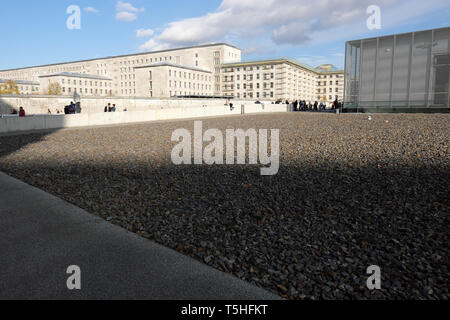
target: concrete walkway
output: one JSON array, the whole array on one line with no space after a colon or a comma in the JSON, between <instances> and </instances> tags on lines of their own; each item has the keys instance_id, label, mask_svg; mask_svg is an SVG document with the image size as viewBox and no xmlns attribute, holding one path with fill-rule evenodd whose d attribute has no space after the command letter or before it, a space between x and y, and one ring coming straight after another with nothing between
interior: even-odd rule
<instances>
[{"instance_id":1,"label":"concrete walkway","mask_svg":"<svg viewBox=\"0 0 450 320\"><path fill-rule=\"evenodd\" d=\"M147 240L92 215L77 207L0 172L0 299L149 299L202 300L281 299L277 296L253 286L230 275L218 271L181 254ZM71 264L81 267L81 290L69 291L66 284L69 275L66 271Z\"/></svg>"}]
</instances>

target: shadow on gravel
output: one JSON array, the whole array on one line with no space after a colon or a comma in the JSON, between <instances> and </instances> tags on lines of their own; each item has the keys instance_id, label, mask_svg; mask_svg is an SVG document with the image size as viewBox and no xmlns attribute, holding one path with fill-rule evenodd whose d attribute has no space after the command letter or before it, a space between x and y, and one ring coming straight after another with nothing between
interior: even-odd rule
<instances>
[{"instance_id":1,"label":"shadow on gravel","mask_svg":"<svg viewBox=\"0 0 450 320\"><path fill-rule=\"evenodd\" d=\"M42 131L37 131L33 133L26 132L20 133L0 133L0 158L1 158L20 150L27 146L32 144L41 142L46 140L48 136L59 131L59 128L54 130ZM0 166L0 170L2 169Z\"/></svg>"},{"instance_id":2,"label":"shadow on gravel","mask_svg":"<svg viewBox=\"0 0 450 320\"><path fill-rule=\"evenodd\" d=\"M341 166L331 163L327 166L316 167L284 162L277 177L263 177L259 176L259 167L219 166L124 165L44 164L23 162L16 165L2 165L1 158L14 150L4 149L0 154L0 170L60 197L129 230L202 261L211 266L291 299L346 299L359 298L388 299L449 298L449 213L450 167L362 167L343 170ZM366 287L366 269L372 265L379 265L382 271L382 290L371 292ZM35 141L44 140L47 134L35 134Z\"/></svg>"}]
</instances>

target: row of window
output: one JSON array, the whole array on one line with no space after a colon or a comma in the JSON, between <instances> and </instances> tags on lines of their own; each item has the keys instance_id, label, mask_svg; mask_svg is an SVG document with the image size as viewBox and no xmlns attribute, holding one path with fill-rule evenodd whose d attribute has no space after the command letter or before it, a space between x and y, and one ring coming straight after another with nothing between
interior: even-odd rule
<instances>
[{"instance_id":1,"label":"row of window","mask_svg":"<svg viewBox=\"0 0 450 320\"><path fill-rule=\"evenodd\" d=\"M104 95L102 94L109 95L107 94L112 95L112 90L104 89L97 89L89 88L91 89L85 88L79 88L77 91L77 88L73 88L73 92L71 87L65 88L67 87L62 87L62 92L65 93L73 93L71 92L83 94L84 93L86 94L99 95L97 94Z\"/></svg>"},{"instance_id":2,"label":"row of window","mask_svg":"<svg viewBox=\"0 0 450 320\"><path fill-rule=\"evenodd\" d=\"M187 89L187 88L192 89L203 90L211 90L211 85L187 82L184 82L184 88ZM183 82L179 81L180 82L176 81L169 80L169 87L172 88L178 88L176 87L182 88L183 86ZM150 86L152 86L152 82L150 82ZM179 83L179 86L176 85Z\"/></svg>"},{"instance_id":3,"label":"row of window","mask_svg":"<svg viewBox=\"0 0 450 320\"><path fill-rule=\"evenodd\" d=\"M167 56L165 57L161 57L141 59L129 61L124 61L120 62L120 66L131 65L149 63L153 63L167 61L172 61L172 56L167 57ZM126 69L125 67L124 69ZM122 71L122 68L121 69Z\"/></svg>"},{"instance_id":4,"label":"row of window","mask_svg":"<svg viewBox=\"0 0 450 320\"><path fill-rule=\"evenodd\" d=\"M133 81L136 77L136 75L134 74L132 75L125 75L121 75L121 80L127 80L127 76L128 76L129 81L130 80L133 79Z\"/></svg>"},{"instance_id":5,"label":"row of window","mask_svg":"<svg viewBox=\"0 0 450 320\"><path fill-rule=\"evenodd\" d=\"M337 95L336 94L334 98L333 97L332 95L329 95L328 98L329 101L333 101L331 100L335 99L339 99L339 96ZM318 101L319 100L321 100L325 97L323 96L317 96Z\"/></svg>"},{"instance_id":6,"label":"row of window","mask_svg":"<svg viewBox=\"0 0 450 320\"><path fill-rule=\"evenodd\" d=\"M241 68L239 67L235 68L227 68L226 67L225 72L240 72L241 70ZM245 71L253 71L255 67L256 70L260 70L260 66L253 67L253 66L251 67L242 67L242 70ZM261 68L264 70L274 69L274 65L269 66L263 67Z\"/></svg>"},{"instance_id":7,"label":"row of window","mask_svg":"<svg viewBox=\"0 0 450 320\"><path fill-rule=\"evenodd\" d=\"M107 83L109 82L96 81L92 81L84 80L84 85L87 86L104 87L112 87L112 82ZM83 85L83 80L75 80L67 79L67 83L68 85L72 84L77 85L75 84L79 83L79 85ZM62 86L66 84L66 79L62 79L61 82Z\"/></svg>"},{"instance_id":8,"label":"row of window","mask_svg":"<svg viewBox=\"0 0 450 320\"><path fill-rule=\"evenodd\" d=\"M265 80L274 79L274 73L266 73L268 74L263 74L264 81ZM245 81L253 81L254 79L253 75L248 75L248 76L244 74L242 78L244 82ZM227 82L229 81L232 82L234 81L234 76L224 76L224 81ZM257 73L259 74L256 74L256 80L260 80L261 78L261 74ZM236 75L236 80L239 81L241 80L241 76L240 75Z\"/></svg>"},{"instance_id":9,"label":"row of window","mask_svg":"<svg viewBox=\"0 0 450 320\"><path fill-rule=\"evenodd\" d=\"M136 94L136 90L134 89L121 89L121 93L122 95L126 94L130 95L132 94Z\"/></svg>"},{"instance_id":10,"label":"row of window","mask_svg":"<svg viewBox=\"0 0 450 320\"><path fill-rule=\"evenodd\" d=\"M325 81L321 82L318 82L318 86L326 86L327 84L327 82ZM339 85L340 83L338 79L336 82L335 80L335 85ZM329 85L333 85L333 81L329 81Z\"/></svg>"},{"instance_id":11,"label":"row of window","mask_svg":"<svg viewBox=\"0 0 450 320\"><path fill-rule=\"evenodd\" d=\"M327 77L330 78L334 78L332 77L339 78L343 78L343 75L337 74L333 74L329 75L319 75L319 79L326 79Z\"/></svg>"},{"instance_id":12,"label":"row of window","mask_svg":"<svg viewBox=\"0 0 450 320\"><path fill-rule=\"evenodd\" d=\"M19 90L22 92L27 91L33 91L31 92L39 91L39 87L29 86L19 86Z\"/></svg>"},{"instance_id":13,"label":"row of window","mask_svg":"<svg viewBox=\"0 0 450 320\"><path fill-rule=\"evenodd\" d=\"M261 87L265 89L272 88L274 88L274 83L272 82L268 83L263 83L263 86L259 83L256 84L256 89L260 89ZM248 85L244 83L242 86L242 87L245 91L246 89L253 90L254 87L253 84ZM232 90L234 90L234 85L232 84L229 86L225 86L225 88L229 88ZM241 88L241 84L236 84L236 89L240 90Z\"/></svg>"},{"instance_id":14,"label":"row of window","mask_svg":"<svg viewBox=\"0 0 450 320\"><path fill-rule=\"evenodd\" d=\"M271 93L265 92L262 93L262 94L259 92L257 92L255 96L257 98L273 98L274 96L274 92L269 92ZM236 96L238 98L253 98L254 96L252 92L248 93L248 95L245 91L241 96L241 93L237 93ZM234 96L233 92L230 96Z\"/></svg>"},{"instance_id":15,"label":"row of window","mask_svg":"<svg viewBox=\"0 0 450 320\"><path fill-rule=\"evenodd\" d=\"M177 96L195 96L199 96L210 95L210 93L208 92L202 92L204 93L196 92L190 92L184 91L186 92L178 91L170 91L169 94L170 97ZM150 94L151 98L153 95L153 94L151 91Z\"/></svg>"},{"instance_id":16,"label":"row of window","mask_svg":"<svg viewBox=\"0 0 450 320\"><path fill-rule=\"evenodd\" d=\"M200 81L211 81L212 79L212 77L211 76L203 75L187 72L178 71L178 72L175 70L169 70L169 77L177 77L187 79L191 79ZM150 70L150 80L152 77L152 73Z\"/></svg>"},{"instance_id":17,"label":"row of window","mask_svg":"<svg viewBox=\"0 0 450 320\"><path fill-rule=\"evenodd\" d=\"M331 88L329 88L329 93L332 93L333 91L333 89ZM335 92L337 93L339 92L339 88L335 88ZM323 88L323 93L327 93L327 91L328 90L324 89ZM322 89L318 89L318 93L322 93L322 91L321 91Z\"/></svg>"}]
</instances>

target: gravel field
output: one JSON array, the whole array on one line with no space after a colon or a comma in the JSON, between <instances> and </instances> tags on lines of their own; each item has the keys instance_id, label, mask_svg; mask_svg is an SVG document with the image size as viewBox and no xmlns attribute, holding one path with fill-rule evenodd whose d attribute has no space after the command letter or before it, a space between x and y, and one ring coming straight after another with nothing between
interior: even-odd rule
<instances>
[{"instance_id":1,"label":"gravel field","mask_svg":"<svg viewBox=\"0 0 450 320\"><path fill-rule=\"evenodd\" d=\"M0 137L0 170L79 206L96 215L157 242L289 299L448 299L450 283L449 234L450 192L450 115L373 115L370 122L365 115L346 115L291 113L217 118L203 120L204 131L208 128L280 129L280 169L277 176L260 177L260 166L176 166L171 163L172 133L177 127L193 131L193 120L62 131L50 133ZM372 265L379 265L382 271L382 291L368 291L366 269Z\"/></svg>"}]
</instances>

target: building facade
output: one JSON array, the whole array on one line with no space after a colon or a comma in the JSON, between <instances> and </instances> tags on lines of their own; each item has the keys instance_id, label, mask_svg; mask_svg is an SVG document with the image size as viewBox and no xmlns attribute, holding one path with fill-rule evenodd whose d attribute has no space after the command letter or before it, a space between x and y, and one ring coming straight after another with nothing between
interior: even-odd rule
<instances>
[{"instance_id":1,"label":"building facade","mask_svg":"<svg viewBox=\"0 0 450 320\"><path fill-rule=\"evenodd\" d=\"M346 46L345 89L345 103L344 110L349 111L392 112L449 112L450 70L450 27L444 28L346 42Z\"/></svg>"},{"instance_id":2,"label":"building facade","mask_svg":"<svg viewBox=\"0 0 450 320\"><path fill-rule=\"evenodd\" d=\"M56 83L60 85L62 95L73 95L77 93L84 96L112 96L113 92L112 79L107 77L95 75L72 73L64 72L62 73L40 76L40 90L42 94L47 94L50 84Z\"/></svg>"},{"instance_id":3,"label":"building facade","mask_svg":"<svg viewBox=\"0 0 450 320\"><path fill-rule=\"evenodd\" d=\"M224 97L259 100L305 100L312 103L316 101L331 102L337 99L342 101L344 83L343 76L344 72L336 69L331 65L324 65L314 68L300 64L288 59L278 59L259 61L241 62L241 50L231 45L221 43L215 44L136 54L18 69L0 71L0 78L37 84L41 94L46 94L51 83L59 83L63 95L69 96L77 93L81 96L152 97L157 98L184 97Z\"/></svg>"},{"instance_id":4,"label":"building facade","mask_svg":"<svg viewBox=\"0 0 450 320\"><path fill-rule=\"evenodd\" d=\"M140 67L163 63L198 69L210 73L211 79L209 84L214 95L221 95L221 68L222 64L241 61L241 50L233 46L226 44L220 43L218 44L202 45L198 46L168 50L111 57L49 65L15 69L0 71L0 78L9 79L19 81L27 81L40 82L43 76L47 76L64 73L81 74L91 76L98 76L105 77L112 80L112 95L116 96L131 97L138 96L138 92L143 90L138 83L141 80L137 78L137 71ZM145 96L150 96L150 89ZM184 82L182 91L190 92L184 89ZM148 82L148 78L143 81ZM199 90L190 90L194 92ZM99 93L100 88L97 88Z\"/></svg>"},{"instance_id":5,"label":"building facade","mask_svg":"<svg viewBox=\"0 0 450 320\"><path fill-rule=\"evenodd\" d=\"M144 66L135 67L135 71L138 79L140 79L136 86L138 96L144 96L164 98L182 96L193 96L202 97L214 95L213 80L213 72L193 67L189 67L168 63L163 62Z\"/></svg>"},{"instance_id":6,"label":"building facade","mask_svg":"<svg viewBox=\"0 0 450 320\"><path fill-rule=\"evenodd\" d=\"M223 84L223 95L243 99L280 100L304 100L308 102L320 101L323 102L331 102L337 99L343 101L344 76L344 72L336 69L330 65L324 65L314 69L295 62L288 59L275 59L273 60L255 61L225 64L222 66Z\"/></svg>"},{"instance_id":7,"label":"building facade","mask_svg":"<svg viewBox=\"0 0 450 320\"><path fill-rule=\"evenodd\" d=\"M16 80L18 81L14 81L17 86L17 87L19 94L24 95L30 95L39 94L40 92L40 82L36 81L32 81ZM10 79L0 79L0 92L1 92L7 89L7 84Z\"/></svg>"}]
</instances>

